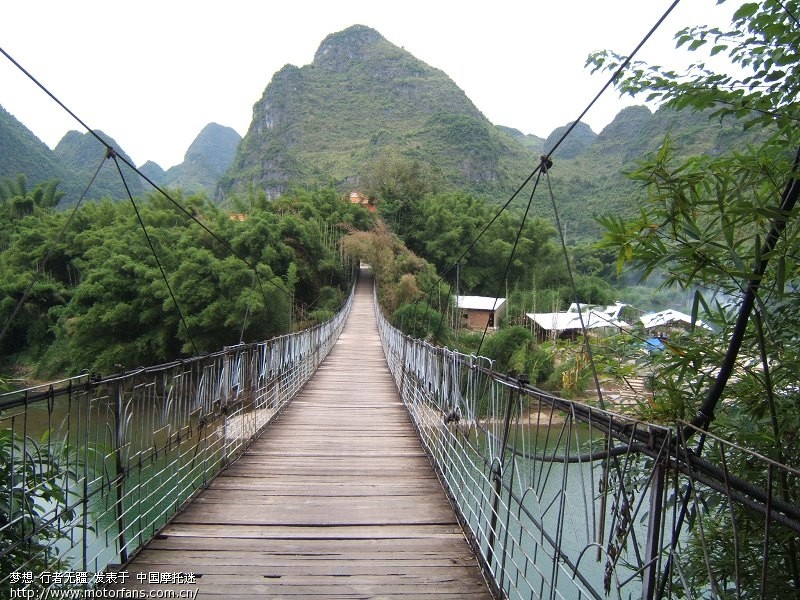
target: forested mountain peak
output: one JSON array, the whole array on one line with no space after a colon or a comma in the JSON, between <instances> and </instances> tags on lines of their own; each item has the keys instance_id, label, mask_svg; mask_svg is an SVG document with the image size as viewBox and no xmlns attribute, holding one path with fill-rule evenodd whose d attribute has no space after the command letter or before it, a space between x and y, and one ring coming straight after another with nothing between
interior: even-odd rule
<instances>
[{"instance_id":1,"label":"forested mountain peak","mask_svg":"<svg viewBox=\"0 0 800 600\"><path fill-rule=\"evenodd\" d=\"M60 190L71 195L77 195L77 189L67 171L60 163L48 146L41 141L26 127L0 105L0 178L7 178L14 179L21 174L25 176L29 184L34 185L41 182L54 179L60 180Z\"/></svg>"},{"instance_id":2,"label":"forested mountain peak","mask_svg":"<svg viewBox=\"0 0 800 600\"><path fill-rule=\"evenodd\" d=\"M233 129L210 122L187 149L183 163L166 170L149 161L140 170L157 185L221 196L250 189L264 190L270 198L278 196L295 186L332 185L342 192L363 189L378 167L405 161L412 171L427 174L437 191L461 191L504 202L537 165L540 154L551 149L570 124L557 128L545 140L510 127L492 125L459 87L442 70L432 67L362 24L325 36L309 66L287 65L275 73L253 108L252 122L244 139ZM626 215L636 208L644 191L625 179L622 171L631 171L642 157L658 148L668 132L679 155L716 154L742 141L741 126L700 113L650 110L641 106L624 109L598 136L587 124L578 123L555 154L557 175L563 178L562 216L575 236L594 238L599 230L595 218L608 210ZM73 131L64 136L54 153L6 111L0 111L0 176L13 178L24 173L30 185L57 178L65 195L60 207L76 202L103 157L104 150L91 135ZM128 197L111 161L107 161L87 197ZM130 179L132 193L140 194L146 189L135 176ZM533 208L540 217L553 219L547 204ZM99 132L123 157L118 143Z\"/></svg>"},{"instance_id":3,"label":"forested mountain peak","mask_svg":"<svg viewBox=\"0 0 800 600\"><path fill-rule=\"evenodd\" d=\"M568 159L578 157L591 146L597 137L597 134L592 130L590 126L582 122L577 122L569 135L555 151L552 156ZM548 136L544 142L544 149L549 152L553 149L555 145L574 123L568 123L565 125L557 128Z\"/></svg>"},{"instance_id":4,"label":"forested mountain peak","mask_svg":"<svg viewBox=\"0 0 800 600\"><path fill-rule=\"evenodd\" d=\"M63 165L79 180L88 185L98 167L103 161L106 151L91 132L82 133L73 130L66 133L56 146L53 152ZM87 194L88 198L99 198L106 196L118 199L127 197L128 192L120 179L117 168L108 160L102 167ZM93 132L114 149L117 154L133 165L132 160L120 147L115 140L99 129ZM131 176L127 180L128 188L132 194L139 195L144 191L138 177ZM123 173L132 175L132 171L123 166Z\"/></svg>"},{"instance_id":5,"label":"forested mountain peak","mask_svg":"<svg viewBox=\"0 0 800 600\"><path fill-rule=\"evenodd\" d=\"M526 147L539 154L543 153L544 147L545 139L533 134L525 134L521 131L515 128L501 125L497 125L497 128L507 134L521 142Z\"/></svg>"},{"instance_id":6,"label":"forested mountain peak","mask_svg":"<svg viewBox=\"0 0 800 600\"><path fill-rule=\"evenodd\" d=\"M59 206L64 207L74 204L85 191L87 198L97 199L107 196L117 200L127 198L127 193L112 162L105 158L106 150L91 133L84 133L74 130L68 131L53 150L43 143L22 123L0 106L0 177L14 180L22 174L31 187L47 181L58 181L58 190L65 194ZM212 198L220 178L232 164L241 137L234 129L215 123L209 123L201 131L186 151L184 162L166 171L152 160L146 162L138 169L148 178L159 186L181 187L186 192L205 192ZM129 168L122 165L129 188L134 195L141 195L148 187ZM94 130L96 134L113 148L119 156L134 164L116 141L101 130ZM102 162L100 173L90 188L85 189Z\"/></svg>"},{"instance_id":7,"label":"forested mountain peak","mask_svg":"<svg viewBox=\"0 0 800 600\"><path fill-rule=\"evenodd\" d=\"M368 165L388 152L435 166L446 185L481 193L505 192L529 167L534 155L517 140L493 126L463 92L445 73L424 63L368 27L356 25L324 38L311 64L301 67L287 65L277 72L254 107L252 123L240 147L234 166L222 186L224 191L255 185L275 197L295 183L335 183L343 188L356 185Z\"/></svg>"},{"instance_id":8,"label":"forested mountain peak","mask_svg":"<svg viewBox=\"0 0 800 600\"><path fill-rule=\"evenodd\" d=\"M160 169L155 163L148 163L140 169L146 174L152 173L156 176L151 178L155 181L171 187L179 187L185 192L197 192L204 191L212 198L218 182L233 162L241 137L234 129L215 123L209 123L201 131L186 151L183 162L160 173L152 165Z\"/></svg>"},{"instance_id":9,"label":"forested mountain peak","mask_svg":"<svg viewBox=\"0 0 800 600\"><path fill-rule=\"evenodd\" d=\"M209 123L201 131L186 151L183 162L204 162L221 174L228 168L234 156L241 137L233 128L214 123Z\"/></svg>"},{"instance_id":10,"label":"forested mountain peak","mask_svg":"<svg viewBox=\"0 0 800 600\"><path fill-rule=\"evenodd\" d=\"M340 72L349 68L354 61L365 58L367 50L378 43L386 41L381 34L371 28L361 25L354 25L344 30L328 35L320 45L314 56L313 64L321 68Z\"/></svg>"}]
</instances>

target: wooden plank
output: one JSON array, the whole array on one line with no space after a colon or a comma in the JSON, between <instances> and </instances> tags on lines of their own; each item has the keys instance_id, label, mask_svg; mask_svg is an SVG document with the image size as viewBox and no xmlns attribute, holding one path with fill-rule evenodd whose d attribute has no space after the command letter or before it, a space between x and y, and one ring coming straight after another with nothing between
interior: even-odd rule
<instances>
[{"instance_id":1,"label":"wooden plank","mask_svg":"<svg viewBox=\"0 0 800 600\"><path fill-rule=\"evenodd\" d=\"M371 596L391 597L399 592L405 595L415 593L421 598L437 592L454 593L475 593L480 589L485 587L481 579L469 577L466 570L455 569L450 573L438 573L420 572L416 574L392 573L390 578L383 575L360 575L356 576L331 574L319 576L299 575L283 575L277 572L255 571L204 574L197 578L196 588L200 590L198 597L205 598L207 592L223 592L227 589L232 593L241 593L246 592L272 595L276 593L283 593L285 587L326 589L333 593L340 593L333 588L344 587L349 593L361 591L366 592ZM134 589L148 586L129 585ZM159 586L158 589L167 589L169 586ZM294 590L295 595L300 590Z\"/></svg>"},{"instance_id":2,"label":"wooden plank","mask_svg":"<svg viewBox=\"0 0 800 600\"><path fill-rule=\"evenodd\" d=\"M454 538L458 541L464 541L463 533L455 525L429 524L416 524L357 526L333 526L312 528L293 525L266 525L258 527L226 524L221 525L184 523L179 525L171 524L164 529L162 534L171 537L179 537L253 539L331 539L344 540L363 539L386 540Z\"/></svg>"},{"instance_id":3,"label":"wooden plank","mask_svg":"<svg viewBox=\"0 0 800 600\"><path fill-rule=\"evenodd\" d=\"M366 560L381 560L387 555L416 558L441 557L457 559L473 556L468 547L461 548L462 554L452 554L453 544L450 536L424 539L424 550L417 538L393 538L389 540L380 538L322 539L287 538L283 539L270 538L265 543L264 538L166 536L160 536L152 540L143 554L152 550L234 552L258 552L267 554L312 557L350 556Z\"/></svg>"},{"instance_id":4,"label":"wooden plank","mask_svg":"<svg viewBox=\"0 0 800 600\"><path fill-rule=\"evenodd\" d=\"M180 586L159 585L157 589L198 590L201 598L409 598L492 598L477 564L397 394L383 356L374 319L371 286L360 284L349 321L333 350L295 400L253 446L212 483L124 568L130 578L123 588L148 588L136 574L193 572L197 583Z\"/></svg>"}]
</instances>

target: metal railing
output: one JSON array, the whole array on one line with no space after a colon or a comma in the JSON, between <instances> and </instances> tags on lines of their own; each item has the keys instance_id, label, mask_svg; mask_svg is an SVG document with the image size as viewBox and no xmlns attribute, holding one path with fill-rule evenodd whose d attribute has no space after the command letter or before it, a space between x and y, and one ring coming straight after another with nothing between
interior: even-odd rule
<instances>
[{"instance_id":1,"label":"metal railing","mask_svg":"<svg viewBox=\"0 0 800 600\"><path fill-rule=\"evenodd\" d=\"M182 506L226 465L237 458L304 385L333 346L343 327L353 300L353 294L334 319L310 329L259 343L238 345L208 355L105 377L86 375L0 396L0 456L4 470L0 487L0 515L8 515L0 523L0 591L12 585L47 588L51 582L38 579L44 573L71 571L91 580L93 574L116 568L152 538Z\"/></svg>"},{"instance_id":2,"label":"metal railing","mask_svg":"<svg viewBox=\"0 0 800 600\"><path fill-rule=\"evenodd\" d=\"M489 359L464 355L405 336L385 320L375 302L381 338L393 377L426 449L497 594L510 598L795 598L800 588L797 560L800 549L800 508L788 489L797 489L799 471L702 432L696 432L702 442L691 447L681 439L686 423L673 428L652 425L533 389L522 381L493 372Z\"/></svg>"}]
</instances>

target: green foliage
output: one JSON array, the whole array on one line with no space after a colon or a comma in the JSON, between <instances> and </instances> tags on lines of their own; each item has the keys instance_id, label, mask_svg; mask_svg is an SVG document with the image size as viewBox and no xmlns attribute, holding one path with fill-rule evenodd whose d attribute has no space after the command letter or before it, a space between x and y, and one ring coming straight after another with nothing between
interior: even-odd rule
<instances>
[{"instance_id":1,"label":"green foliage","mask_svg":"<svg viewBox=\"0 0 800 600\"><path fill-rule=\"evenodd\" d=\"M67 461L65 448L51 442L45 437L38 443L29 438L21 439L9 429L2 429L0 433L0 529L4 533L0 538L0 572L7 574L23 569L27 571L40 572L58 565L58 553L55 543L66 536L61 527L73 521L75 514L74 509L68 509L66 478L75 479L75 474L64 468Z\"/></svg>"},{"instance_id":2,"label":"green foliage","mask_svg":"<svg viewBox=\"0 0 800 600\"><path fill-rule=\"evenodd\" d=\"M424 303L416 303L412 304L404 304L393 313L391 320L392 325L407 335L419 339L426 340L438 345L446 345L449 334L446 321L442 313Z\"/></svg>"},{"instance_id":3,"label":"green foliage","mask_svg":"<svg viewBox=\"0 0 800 600\"><path fill-rule=\"evenodd\" d=\"M367 232L354 232L346 236L343 241L344 252L354 261L359 261L370 265L376 279L379 300L384 311L392 315L402 303L417 300L436 280L435 271L431 265L411 252L396 235L389 230L382 221L378 221L373 229Z\"/></svg>"},{"instance_id":4,"label":"green foliage","mask_svg":"<svg viewBox=\"0 0 800 600\"><path fill-rule=\"evenodd\" d=\"M260 341L289 330L295 312L316 316L322 318L337 308L349 283L349 269L342 259L339 246L344 230L365 227L372 221L368 212L345 201L332 191L299 192L278 202L262 202L257 198L231 198L232 203L251 207L242 221L231 219L229 213L198 195L184 198L178 191L172 196L206 228L200 226L158 193L136 201L161 266L157 264L131 204L107 201L85 203L73 214L45 210L48 187L33 213L20 218L0 209L8 242L0 253L0 266L5 276L0 284L0 318L4 324L18 311L0 345L0 358L8 365L17 362L34 365L42 376L91 370L105 372L154 364L197 352L212 351L240 341ZM18 304L39 269L39 275L24 304Z\"/></svg>"},{"instance_id":5,"label":"green foliage","mask_svg":"<svg viewBox=\"0 0 800 600\"><path fill-rule=\"evenodd\" d=\"M533 337L530 331L522 327L517 326L500 330L488 337L483 347L483 354L495 361L495 369L500 372L513 372L519 374L528 372L524 351L532 343Z\"/></svg>"},{"instance_id":6,"label":"green foliage","mask_svg":"<svg viewBox=\"0 0 800 600\"><path fill-rule=\"evenodd\" d=\"M59 184L56 180L40 183L29 191L25 174L20 174L15 178L3 178L0 182L0 216L7 220L18 220L33 214L37 211L47 211L56 207L64 196L63 192L56 190Z\"/></svg>"},{"instance_id":7,"label":"green foliage","mask_svg":"<svg viewBox=\"0 0 800 600\"><path fill-rule=\"evenodd\" d=\"M583 303L595 305L608 305L613 303L617 298L617 293L605 279L594 275L582 276L575 276L575 290L570 286L561 286L561 293L562 303L568 305L574 302L575 296Z\"/></svg>"},{"instance_id":8,"label":"green foliage","mask_svg":"<svg viewBox=\"0 0 800 600\"><path fill-rule=\"evenodd\" d=\"M649 100L659 99L678 109L713 110L716 115L731 115L743 119L748 127L774 127L787 132L793 129L800 88L800 70L796 50L800 45L800 30L797 26L798 2L767 0L761 3L748 3L741 5L731 18L731 26L724 30L703 25L686 28L676 34L677 46L687 48L689 52L707 51L709 56L728 56L731 73L721 72L699 59L684 73L636 61L617 84L620 92L633 95L646 94ZM622 59L618 54L605 50L592 55L587 62L596 69L615 70Z\"/></svg>"},{"instance_id":9,"label":"green foliage","mask_svg":"<svg viewBox=\"0 0 800 600\"><path fill-rule=\"evenodd\" d=\"M508 282L502 280L518 231L521 215L513 211L502 213L475 243L485 227L496 215L496 211L484 200L468 194L454 192L433 194L406 204L402 217L395 222L394 229L412 251L432 262L438 271L446 276L451 285L455 285L457 274L460 294L495 295L507 284L526 283L535 280L544 287L565 281L563 270L558 267L557 259L558 255L554 240L555 230L543 220L534 218L527 221L517 244L517 248L508 273ZM456 263L461 258L460 268L456 271Z\"/></svg>"},{"instance_id":10,"label":"green foliage","mask_svg":"<svg viewBox=\"0 0 800 600\"><path fill-rule=\"evenodd\" d=\"M0 179L10 178L14 181L21 173L31 185L49 181L59 181L61 190L73 201L79 196L81 188L77 178L60 162L51 149L42 142L29 130L7 111L0 107Z\"/></svg>"},{"instance_id":11,"label":"green foliage","mask_svg":"<svg viewBox=\"0 0 800 600\"><path fill-rule=\"evenodd\" d=\"M728 30L697 26L677 33L678 44L693 52L708 50L710 56L728 56L731 74L713 70L700 60L685 75L639 63L618 82L621 92L644 93L673 107L711 111L755 132L757 144L748 149L686 159L677 155L671 137L631 175L648 188L648 198L635 218L605 217L606 245L617 252L619 266L631 263L645 274L664 273L663 285L696 290L693 313L714 326L714 332L670 338L667 351L654 364L654 400L646 417L673 422L692 418L714 383L748 287L756 293L754 313L747 323L733 374L724 391L712 427L715 434L784 465L796 465L800 459L797 377L800 360L795 344L800 331L798 268L800 229L794 216L778 209L782 193L797 175L791 156L800 143L796 122L800 81L800 31L796 20L800 2L741 3ZM727 497L706 491L703 496L704 507L694 515L694 535L689 539L690 558L684 567L693 589L713 589L718 596L781 598L797 594L798 536L775 525L769 536L770 576L762 590L760 572L765 549L763 518L741 508L731 509ZM795 502L800 493L797 480L768 481L765 467L745 456L729 469L758 487L771 489L784 501ZM598 68L614 69L620 57L605 51L589 59ZM717 544L709 551L708 539L733 539L735 544ZM779 233L772 249L765 244L770 229Z\"/></svg>"},{"instance_id":12,"label":"green foliage","mask_svg":"<svg viewBox=\"0 0 800 600\"><path fill-rule=\"evenodd\" d=\"M578 398L584 396L592 376L591 367L585 349L585 345L579 342L568 344L556 343L553 349L553 368L549 373L544 385L545 389L558 390L565 398Z\"/></svg>"},{"instance_id":13,"label":"green foliage","mask_svg":"<svg viewBox=\"0 0 800 600\"><path fill-rule=\"evenodd\" d=\"M368 165L361 179L365 193L379 200L381 215L385 221L395 227L406 219L408 213L414 211L414 205L435 188L436 184L428 167L423 165L419 160L413 160L393 152L385 151L377 159Z\"/></svg>"},{"instance_id":14,"label":"green foliage","mask_svg":"<svg viewBox=\"0 0 800 600\"><path fill-rule=\"evenodd\" d=\"M495 369L500 372L505 373L527 374L532 382L540 382L546 380L552 372L553 368L552 356L544 349L535 343L533 336L529 330L520 326L514 326L499 330L487 338L482 348L481 354L495 360Z\"/></svg>"}]
</instances>

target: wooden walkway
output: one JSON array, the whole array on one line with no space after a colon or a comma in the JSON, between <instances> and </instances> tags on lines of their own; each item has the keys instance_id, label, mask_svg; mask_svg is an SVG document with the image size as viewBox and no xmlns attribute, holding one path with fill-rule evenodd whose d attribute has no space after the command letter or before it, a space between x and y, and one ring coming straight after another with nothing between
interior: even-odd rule
<instances>
[{"instance_id":1,"label":"wooden walkway","mask_svg":"<svg viewBox=\"0 0 800 600\"><path fill-rule=\"evenodd\" d=\"M211 485L127 566L127 588L198 590L198 599L255 597L264 598L491 598L476 561L414 431L386 365L375 322L370 282L359 284L353 310L337 344L307 386L250 450L213 481ZM194 573L196 584L147 586L138 584L137 573Z\"/></svg>"}]
</instances>

